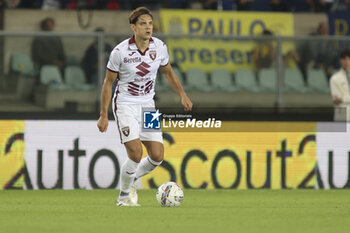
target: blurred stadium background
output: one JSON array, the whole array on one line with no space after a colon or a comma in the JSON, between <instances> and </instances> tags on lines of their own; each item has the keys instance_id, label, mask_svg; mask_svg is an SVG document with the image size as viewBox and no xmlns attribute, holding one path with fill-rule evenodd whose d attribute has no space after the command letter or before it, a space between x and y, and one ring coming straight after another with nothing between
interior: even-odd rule
<instances>
[{"instance_id":1,"label":"blurred stadium background","mask_svg":"<svg viewBox=\"0 0 350 233\"><path fill-rule=\"evenodd\" d=\"M349 187L350 179L345 176L348 145L341 140L348 137L346 123L333 123L333 106L329 86L329 77L340 68L338 52L350 46L348 1L277 1L79 1L2 1L0 41L0 86L1 149L3 160L0 165L8 167L12 163L16 165L2 180L1 188L21 187L32 188L56 187L61 188L80 188L79 179L86 180L85 188L118 187L119 164L123 162L125 151L117 142L112 113L109 134L100 135L94 125L99 113L99 98L107 60L111 49L117 44L132 34L127 20L131 9L141 5L148 6L154 14L154 35L167 43L173 67L195 105L194 116L204 119L215 117L226 122L221 132L186 132L165 130L167 161L155 176L158 181L151 178L143 179L142 187L156 187L160 182L170 179L178 181L185 187L218 188L222 187L241 188L263 187L277 189L281 188L316 187L324 188ZM181 107L179 98L168 86L160 74L156 86L156 106L164 113L176 111ZM97 181L94 177L94 170L104 173L95 177L110 177ZM341 164L343 173L331 166ZM56 183L56 175L42 175L51 171L59 177ZM45 185L44 179L51 179L51 185ZM199 168L202 175L187 175L198 172ZM265 172L266 178L258 175ZM26 173L30 178L23 180ZM53 156L56 163L50 162ZM86 161L79 164L79 159Z\"/></svg>"},{"instance_id":2,"label":"blurred stadium background","mask_svg":"<svg viewBox=\"0 0 350 233\"><path fill-rule=\"evenodd\" d=\"M51 1L3 1L1 43L1 112L16 112L75 113L87 115L98 113L99 89L104 76L105 63L111 48L131 35L127 19L131 8L141 5L145 5L151 8L154 14L155 35L167 42L172 63L181 80L197 107L219 107L231 112L240 110L236 117L241 120L254 113L255 120L268 119L277 115L284 119L293 120L292 114L301 115L301 119L332 120L333 116L332 102L329 92L328 78L340 67L337 56L342 49L349 46L349 32L347 11L348 1L328 1L323 7L316 1L277 1L273 5L269 0L252 1L106 1ZM65 64L57 70L55 66L43 67L33 51L34 37L61 37L64 57L59 59ZM157 86L157 102L159 107L179 107L179 100L160 77ZM88 47L96 40L98 58L93 78L91 69L86 68L96 54L91 52L87 54ZM55 26L52 31L40 31L40 22L48 17L54 18ZM272 33L263 35L264 30ZM99 28L105 31L94 32Z\"/></svg>"}]
</instances>

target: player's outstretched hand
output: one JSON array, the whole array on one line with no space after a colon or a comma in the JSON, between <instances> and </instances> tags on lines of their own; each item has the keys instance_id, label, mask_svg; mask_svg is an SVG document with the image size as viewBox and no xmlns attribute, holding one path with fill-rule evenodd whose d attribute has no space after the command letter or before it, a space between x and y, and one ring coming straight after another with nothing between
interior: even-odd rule
<instances>
[{"instance_id":1,"label":"player's outstretched hand","mask_svg":"<svg viewBox=\"0 0 350 233\"><path fill-rule=\"evenodd\" d=\"M191 111L192 109L193 104L192 104L191 100L186 96L188 95L183 95L182 98L182 105L184 106L184 110L187 111Z\"/></svg>"},{"instance_id":2,"label":"player's outstretched hand","mask_svg":"<svg viewBox=\"0 0 350 233\"><path fill-rule=\"evenodd\" d=\"M108 117L106 116L100 116L99 120L98 118L97 127L98 127L100 132L105 132L107 130L108 124Z\"/></svg>"}]
</instances>

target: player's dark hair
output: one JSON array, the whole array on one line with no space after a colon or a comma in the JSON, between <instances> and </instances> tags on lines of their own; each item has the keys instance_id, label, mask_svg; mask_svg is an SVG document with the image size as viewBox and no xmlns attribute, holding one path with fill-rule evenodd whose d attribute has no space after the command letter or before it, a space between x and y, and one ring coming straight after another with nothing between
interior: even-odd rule
<instances>
[{"instance_id":1,"label":"player's dark hair","mask_svg":"<svg viewBox=\"0 0 350 233\"><path fill-rule=\"evenodd\" d=\"M350 59L350 48L346 48L340 52L339 56L342 60L343 59L347 57L349 57Z\"/></svg>"},{"instance_id":2,"label":"player's dark hair","mask_svg":"<svg viewBox=\"0 0 350 233\"><path fill-rule=\"evenodd\" d=\"M140 16L143 15L147 14L147 15L151 16L151 17L153 21L153 16L151 12L148 8L144 7L139 7L137 8L133 11L131 13L129 17L129 23L132 24L136 24L137 21Z\"/></svg>"}]
</instances>

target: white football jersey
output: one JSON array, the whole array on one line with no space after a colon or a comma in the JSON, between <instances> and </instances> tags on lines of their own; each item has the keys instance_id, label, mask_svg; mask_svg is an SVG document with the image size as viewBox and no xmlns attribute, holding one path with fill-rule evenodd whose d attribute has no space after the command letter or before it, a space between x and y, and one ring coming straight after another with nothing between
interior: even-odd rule
<instances>
[{"instance_id":1,"label":"white football jersey","mask_svg":"<svg viewBox=\"0 0 350 233\"><path fill-rule=\"evenodd\" d=\"M160 66L164 66L168 64L169 58L167 47L164 42L157 38L153 37L150 38L149 46L143 54L137 47L134 36L125 40L116 46L111 53L107 66L108 70L118 73L116 90L114 94L114 100L119 104L140 104L148 102L153 99L155 93L154 90L157 72Z\"/></svg>"}]
</instances>

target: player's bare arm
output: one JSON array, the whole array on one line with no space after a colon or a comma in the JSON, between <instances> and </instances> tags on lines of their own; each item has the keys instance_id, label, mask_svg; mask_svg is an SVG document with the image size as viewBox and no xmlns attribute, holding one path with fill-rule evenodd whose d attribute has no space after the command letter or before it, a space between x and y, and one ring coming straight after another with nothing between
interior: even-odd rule
<instances>
[{"instance_id":1,"label":"player's bare arm","mask_svg":"<svg viewBox=\"0 0 350 233\"><path fill-rule=\"evenodd\" d=\"M116 78L118 73L107 70L102 89L101 95L101 99L100 116L98 120L97 125L100 131L100 132L104 132L107 130L108 124L108 108L111 100L112 94L112 90L113 82L114 82Z\"/></svg>"},{"instance_id":2,"label":"player's bare arm","mask_svg":"<svg viewBox=\"0 0 350 233\"><path fill-rule=\"evenodd\" d=\"M184 107L185 111L189 111L191 110L193 105L191 101L188 97L183 88L179 80L173 70L169 62L166 66L160 67L160 69L159 69L167 80L167 81L173 90L180 95L182 100L181 99L182 104Z\"/></svg>"}]
</instances>

